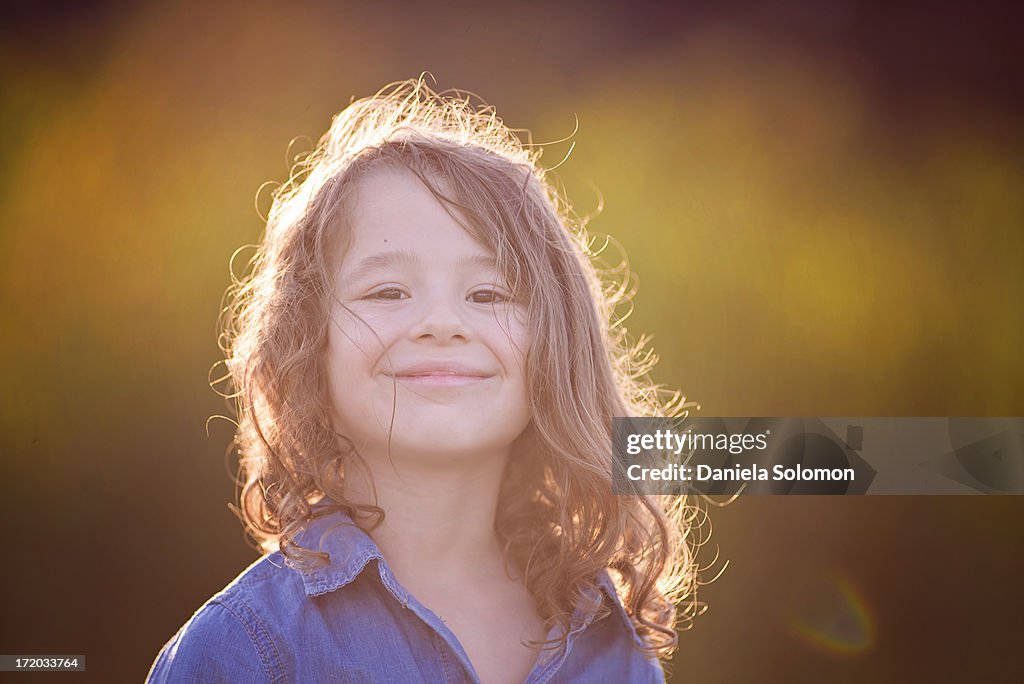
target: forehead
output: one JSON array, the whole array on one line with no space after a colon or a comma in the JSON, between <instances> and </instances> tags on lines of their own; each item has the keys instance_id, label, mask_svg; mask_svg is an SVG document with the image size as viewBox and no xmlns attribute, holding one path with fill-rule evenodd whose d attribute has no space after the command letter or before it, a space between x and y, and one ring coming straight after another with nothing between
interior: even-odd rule
<instances>
[{"instance_id":1,"label":"forehead","mask_svg":"<svg viewBox=\"0 0 1024 684\"><path fill-rule=\"evenodd\" d=\"M350 266L355 259L365 257L373 253L400 250L443 261L450 257L493 256L492 250L469 233L464 225L446 209L419 177L409 170L389 165L380 165L368 170L356 184L348 216L348 238L342 267ZM445 192L444 181L437 180L440 192Z\"/></svg>"}]
</instances>

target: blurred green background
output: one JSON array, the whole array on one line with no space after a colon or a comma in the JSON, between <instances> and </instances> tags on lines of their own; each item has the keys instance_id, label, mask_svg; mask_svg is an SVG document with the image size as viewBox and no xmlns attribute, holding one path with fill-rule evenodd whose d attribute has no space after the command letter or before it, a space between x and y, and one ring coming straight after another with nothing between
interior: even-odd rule
<instances>
[{"instance_id":1,"label":"blurred green background","mask_svg":"<svg viewBox=\"0 0 1024 684\"><path fill-rule=\"evenodd\" d=\"M1 653L86 653L90 681L138 681L160 647L204 600L254 558L226 504L232 499L227 422L206 420L226 407L207 384L207 372L218 359L216 321L234 248L257 240L269 196L260 184L286 179L295 136L316 140L348 100L429 69L441 89L456 87L478 93L513 127L530 128L536 142L562 140L579 124L572 153L557 172L580 215L604 206L590 226L619 240L641 285L627 326L633 334L650 333L661 358L654 379L701 403L704 415L1024 415L1022 295L1024 135L1015 5L837 2L453 4L416 9L397 2L126 3L93 1L12 4L0 31L0 475L5 486ZM1021 672L1022 498L747 498L711 514L715 533L703 559L730 567L698 596L709 604L674 658L675 681L954 681ZM570 141L549 145L542 161L553 167L570 151Z\"/></svg>"}]
</instances>

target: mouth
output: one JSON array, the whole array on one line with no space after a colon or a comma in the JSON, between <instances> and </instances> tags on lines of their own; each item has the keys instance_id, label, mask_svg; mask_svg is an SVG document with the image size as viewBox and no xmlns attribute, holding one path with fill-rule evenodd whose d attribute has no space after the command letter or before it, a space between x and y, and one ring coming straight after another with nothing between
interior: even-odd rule
<instances>
[{"instance_id":1,"label":"mouth","mask_svg":"<svg viewBox=\"0 0 1024 684\"><path fill-rule=\"evenodd\" d=\"M417 373L415 374L397 374L392 377L401 382L408 384L412 384L426 386L466 386L481 383L493 376L473 375L469 375L453 373Z\"/></svg>"},{"instance_id":2,"label":"mouth","mask_svg":"<svg viewBox=\"0 0 1024 684\"><path fill-rule=\"evenodd\" d=\"M421 386L466 386L482 383L494 377L494 373L488 373L472 368L454 365L443 365L425 364L400 370L392 374L384 374L403 383Z\"/></svg>"}]
</instances>

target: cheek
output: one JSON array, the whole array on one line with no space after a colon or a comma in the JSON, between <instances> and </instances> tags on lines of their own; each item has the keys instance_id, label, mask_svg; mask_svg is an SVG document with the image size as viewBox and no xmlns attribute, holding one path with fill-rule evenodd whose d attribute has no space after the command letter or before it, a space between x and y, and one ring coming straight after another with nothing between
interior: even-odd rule
<instances>
[{"instance_id":1,"label":"cheek","mask_svg":"<svg viewBox=\"0 0 1024 684\"><path fill-rule=\"evenodd\" d=\"M370 334L368 343L364 334L361 338L357 330L353 331L335 328L330 332L325 352L325 365L328 382L328 394L334 426L338 432L358 441L361 430L372 423L375 386L374 375L377 371L380 354L372 355L372 349L378 346Z\"/></svg>"},{"instance_id":2,"label":"cheek","mask_svg":"<svg viewBox=\"0 0 1024 684\"><path fill-rule=\"evenodd\" d=\"M527 364L530 342L530 336L524 325L514 325L499 333L501 337L496 342L501 350L502 359L510 375L514 376L525 384Z\"/></svg>"},{"instance_id":3,"label":"cheek","mask_svg":"<svg viewBox=\"0 0 1024 684\"><path fill-rule=\"evenodd\" d=\"M381 354L377 337L369 327L349 314L335 312L332 316L326 347L324 363L329 382L329 393L336 418L353 419L358 416L361 404L365 402L366 393ZM357 401L355 397L364 397L362 402Z\"/></svg>"},{"instance_id":4,"label":"cheek","mask_svg":"<svg viewBox=\"0 0 1024 684\"><path fill-rule=\"evenodd\" d=\"M344 309L336 309L331 316L331 324L328 336L328 353L340 362L363 364L376 361L387 347L387 322L364 315L357 311L351 311Z\"/></svg>"},{"instance_id":5,"label":"cheek","mask_svg":"<svg viewBox=\"0 0 1024 684\"><path fill-rule=\"evenodd\" d=\"M525 358L528 352L531 338L525 313L517 307L501 316L497 316L493 322L494 328L491 336L493 341L502 351L503 359L514 359L518 366L525 367Z\"/></svg>"}]
</instances>

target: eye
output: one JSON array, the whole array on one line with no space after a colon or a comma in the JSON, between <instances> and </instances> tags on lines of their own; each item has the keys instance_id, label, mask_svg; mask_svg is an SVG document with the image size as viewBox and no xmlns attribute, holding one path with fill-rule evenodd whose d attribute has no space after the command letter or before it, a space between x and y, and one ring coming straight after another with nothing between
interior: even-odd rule
<instances>
[{"instance_id":1,"label":"eye","mask_svg":"<svg viewBox=\"0 0 1024 684\"><path fill-rule=\"evenodd\" d=\"M511 301L511 298L499 290L488 288L484 288L473 291L467 298L473 303L490 304L502 303Z\"/></svg>"},{"instance_id":2,"label":"eye","mask_svg":"<svg viewBox=\"0 0 1024 684\"><path fill-rule=\"evenodd\" d=\"M390 301L397 301L408 298L408 296L404 291L399 288L393 287L388 287L373 292L365 296L364 299Z\"/></svg>"}]
</instances>

